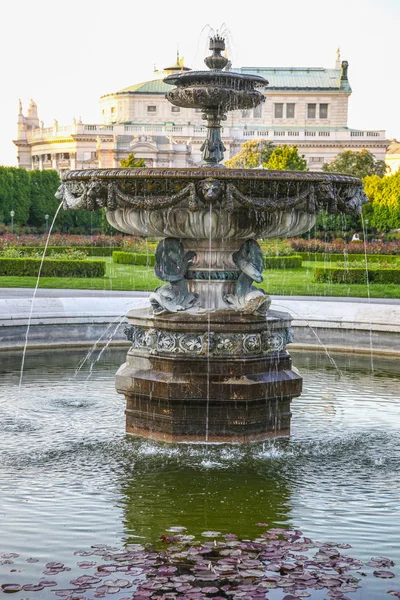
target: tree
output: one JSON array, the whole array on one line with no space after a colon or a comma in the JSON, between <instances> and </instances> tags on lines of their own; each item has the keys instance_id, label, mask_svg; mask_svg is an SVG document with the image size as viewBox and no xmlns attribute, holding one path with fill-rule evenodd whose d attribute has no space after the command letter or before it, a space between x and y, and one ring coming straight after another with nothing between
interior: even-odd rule
<instances>
[{"instance_id":1,"label":"tree","mask_svg":"<svg viewBox=\"0 0 400 600\"><path fill-rule=\"evenodd\" d=\"M301 157L298 153L298 147L295 145L291 147L286 145L284 146L279 146L273 150L265 167L272 170L307 170L307 162L303 154Z\"/></svg>"},{"instance_id":2,"label":"tree","mask_svg":"<svg viewBox=\"0 0 400 600\"><path fill-rule=\"evenodd\" d=\"M367 150L364 149L358 152L347 150L337 155L337 157L330 163L325 163L323 166L323 170L327 172L336 172L351 175L353 175L362 179L367 176L376 175L382 177L386 174L387 166L384 161L375 159L374 155Z\"/></svg>"},{"instance_id":3,"label":"tree","mask_svg":"<svg viewBox=\"0 0 400 600\"><path fill-rule=\"evenodd\" d=\"M276 146L270 141L262 139L254 139L243 143L240 152L235 156L229 160L225 161L225 165L230 168L241 168L250 169L265 166Z\"/></svg>"},{"instance_id":4,"label":"tree","mask_svg":"<svg viewBox=\"0 0 400 600\"><path fill-rule=\"evenodd\" d=\"M10 223L11 219L10 212L15 211L14 222L23 225L28 223L30 202L30 191L28 171L22 168L10 167L0 167L0 213L5 223Z\"/></svg>"},{"instance_id":5,"label":"tree","mask_svg":"<svg viewBox=\"0 0 400 600\"><path fill-rule=\"evenodd\" d=\"M36 227L43 227L45 223L45 214L49 215L50 223L53 218L60 202L55 198L55 194L60 184L60 179L56 171L52 170L44 171L34 170L29 172L30 186L30 205L29 224Z\"/></svg>"},{"instance_id":6,"label":"tree","mask_svg":"<svg viewBox=\"0 0 400 600\"><path fill-rule=\"evenodd\" d=\"M143 158L137 159L135 157L134 153L131 153L127 158L123 159L121 159L120 164L121 167L126 168L135 168L146 167L145 161Z\"/></svg>"},{"instance_id":7,"label":"tree","mask_svg":"<svg viewBox=\"0 0 400 600\"><path fill-rule=\"evenodd\" d=\"M369 204L364 205L363 210L364 218L368 218L372 227L380 231L386 231L400 228L400 170L392 175L384 177L380 177L373 175L365 178L363 182L365 192L370 200Z\"/></svg>"}]
</instances>

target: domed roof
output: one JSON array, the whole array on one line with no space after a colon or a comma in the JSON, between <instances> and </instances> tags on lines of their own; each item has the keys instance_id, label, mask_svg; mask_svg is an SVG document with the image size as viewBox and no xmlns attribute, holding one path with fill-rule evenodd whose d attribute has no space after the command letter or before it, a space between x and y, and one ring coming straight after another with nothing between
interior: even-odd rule
<instances>
[{"instance_id":1,"label":"domed roof","mask_svg":"<svg viewBox=\"0 0 400 600\"><path fill-rule=\"evenodd\" d=\"M126 93L149 94L164 94L171 90L171 86L164 83L162 79L155 79L135 84L131 86L122 89L117 92L119 94Z\"/></svg>"},{"instance_id":2,"label":"domed roof","mask_svg":"<svg viewBox=\"0 0 400 600\"><path fill-rule=\"evenodd\" d=\"M177 55L176 63L171 66L165 68L160 72L155 70L155 73L163 77L161 78L147 81L132 85L117 92L118 94L126 93L149 94L162 94L164 95L171 90L171 85L165 84L162 79L166 75L190 71L192 70L184 65L184 57L180 58L178 50Z\"/></svg>"}]
</instances>

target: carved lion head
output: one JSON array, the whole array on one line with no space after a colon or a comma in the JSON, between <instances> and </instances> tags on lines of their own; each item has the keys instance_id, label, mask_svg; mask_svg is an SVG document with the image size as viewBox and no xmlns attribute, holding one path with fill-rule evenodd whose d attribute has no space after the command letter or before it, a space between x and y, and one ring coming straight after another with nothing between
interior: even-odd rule
<instances>
[{"instance_id":1,"label":"carved lion head","mask_svg":"<svg viewBox=\"0 0 400 600\"><path fill-rule=\"evenodd\" d=\"M204 202L213 203L221 200L223 189L223 184L219 180L212 178L207 178L199 183L198 190L199 194L201 198Z\"/></svg>"}]
</instances>

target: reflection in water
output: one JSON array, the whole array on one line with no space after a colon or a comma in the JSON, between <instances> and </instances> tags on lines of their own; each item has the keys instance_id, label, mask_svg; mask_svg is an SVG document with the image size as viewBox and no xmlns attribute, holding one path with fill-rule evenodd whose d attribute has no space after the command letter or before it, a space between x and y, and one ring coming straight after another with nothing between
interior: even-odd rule
<instances>
[{"instance_id":1,"label":"reflection in water","mask_svg":"<svg viewBox=\"0 0 400 600\"><path fill-rule=\"evenodd\" d=\"M266 520L272 526L284 525L288 522L289 502L289 490L276 465L265 465L262 473L253 468L252 451L247 454L242 450L238 452L227 447L212 451L194 447L183 449L176 453L159 452L153 445L141 446L141 459L126 470L121 480L121 505L124 511L124 527L127 535L139 533L148 539L155 539L171 525L185 526L193 535L198 535L205 529L236 533L243 537L259 533L255 523Z\"/></svg>"},{"instance_id":2,"label":"reflection in water","mask_svg":"<svg viewBox=\"0 0 400 600\"><path fill-rule=\"evenodd\" d=\"M73 568L72 551L100 542L115 544L140 539L155 540L170 526L184 525L195 536L208 529L251 537L258 534L257 522L297 527L314 539L348 542L354 546L353 553L363 559L377 555L387 555L399 562L398 532L400 525L400 426L399 377L396 361L375 359L373 376L370 372L370 357L334 356L342 373L340 377L327 358L319 354L293 353L294 363L301 371L305 383L302 397L293 401L292 438L263 444L206 446L160 444L126 436L124 432L124 399L115 393L113 380L116 369L124 360L125 350L106 351L87 382L89 364L75 379L74 370L86 353L75 352L27 353L22 390L17 391L21 354L1 356L0 377L0 517L2 521L0 552L23 552L12 566L0 565L1 580L14 568L37 577L35 564L26 564L27 557L66 562ZM374 584L363 598L373 598Z\"/></svg>"}]
</instances>

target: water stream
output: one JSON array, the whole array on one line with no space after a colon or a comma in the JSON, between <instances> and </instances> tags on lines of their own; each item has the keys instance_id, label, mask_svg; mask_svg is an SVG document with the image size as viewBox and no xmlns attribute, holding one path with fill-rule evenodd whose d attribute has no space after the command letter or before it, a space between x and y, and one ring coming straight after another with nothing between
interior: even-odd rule
<instances>
[{"instance_id":1,"label":"water stream","mask_svg":"<svg viewBox=\"0 0 400 600\"><path fill-rule=\"evenodd\" d=\"M33 292L28 321L23 352L22 357L20 371L19 388L21 388L23 376L25 360L26 353L28 342L30 328L33 312L35 299L39 285L41 274L46 253L53 227L57 217L60 210L64 203L61 201L57 209L50 226L48 233L39 268L36 284Z\"/></svg>"}]
</instances>

